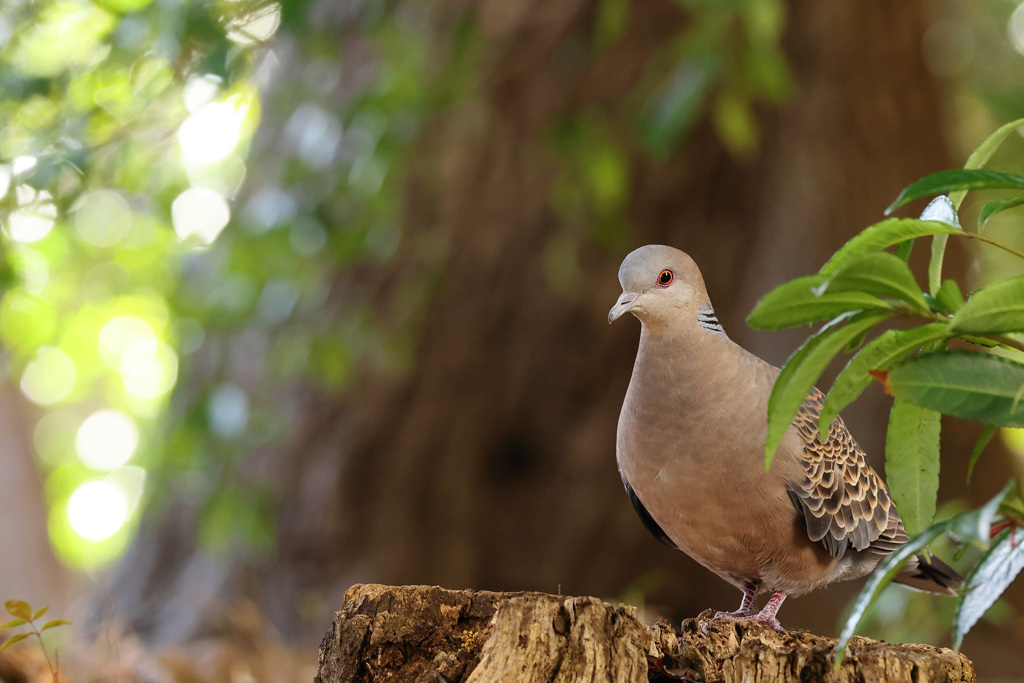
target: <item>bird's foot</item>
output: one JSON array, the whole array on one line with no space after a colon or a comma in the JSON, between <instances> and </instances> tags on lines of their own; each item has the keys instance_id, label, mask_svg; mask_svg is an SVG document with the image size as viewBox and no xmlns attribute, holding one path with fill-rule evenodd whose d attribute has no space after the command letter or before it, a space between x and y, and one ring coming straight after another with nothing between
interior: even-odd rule
<instances>
[{"instance_id":1,"label":"bird's foot","mask_svg":"<svg viewBox=\"0 0 1024 683\"><path fill-rule=\"evenodd\" d=\"M730 612L725 612L708 609L700 614L698 618L710 620L719 619L736 620L753 617L756 613L756 596L761 584L759 580L745 583L743 598L740 607L736 611Z\"/></svg>"},{"instance_id":2,"label":"bird's foot","mask_svg":"<svg viewBox=\"0 0 1024 683\"><path fill-rule=\"evenodd\" d=\"M699 616L710 621L720 620L723 621L733 621L737 622L746 621L758 621L764 623L777 632L782 633L786 632L776 617L771 614L765 614L764 612L753 614L744 614L737 612L724 612L707 610ZM706 624L702 630L706 633Z\"/></svg>"},{"instance_id":3,"label":"bird's foot","mask_svg":"<svg viewBox=\"0 0 1024 683\"><path fill-rule=\"evenodd\" d=\"M776 617L777 612L786 596L782 591L776 590L762 610L755 614L753 600L747 598L753 595L747 591L740 609L734 612L723 612L708 610L701 613L700 617L709 620L740 621L759 621L766 624L778 633L786 633ZM701 630L706 634L706 624Z\"/></svg>"},{"instance_id":4,"label":"bird's foot","mask_svg":"<svg viewBox=\"0 0 1024 683\"><path fill-rule=\"evenodd\" d=\"M742 609L731 612L719 611L712 609L708 609L699 614L699 618L709 620L714 620L718 619L725 620L740 620L754 618L756 614L753 609L747 610Z\"/></svg>"}]
</instances>

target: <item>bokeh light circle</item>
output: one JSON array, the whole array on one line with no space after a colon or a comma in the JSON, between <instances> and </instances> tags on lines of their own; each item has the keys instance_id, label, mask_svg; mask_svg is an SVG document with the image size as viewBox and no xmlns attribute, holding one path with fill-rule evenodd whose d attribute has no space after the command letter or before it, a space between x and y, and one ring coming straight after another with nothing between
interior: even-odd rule
<instances>
[{"instance_id":1,"label":"bokeh light circle","mask_svg":"<svg viewBox=\"0 0 1024 683\"><path fill-rule=\"evenodd\" d=\"M68 519L73 530L82 538L92 541L101 541L115 534L124 524L128 515L128 504L124 494L118 486L106 481L89 481L78 487L69 498L67 510Z\"/></svg>"},{"instance_id":2,"label":"bokeh light circle","mask_svg":"<svg viewBox=\"0 0 1024 683\"><path fill-rule=\"evenodd\" d=\"M139 439L138 429L131 417L117 410L104 409L95 412L85 419L77 431L75 442L77 452L82 462L94 469L109 471L118 468L128 462L136 450Z\"/></svg>"}]
</instances>

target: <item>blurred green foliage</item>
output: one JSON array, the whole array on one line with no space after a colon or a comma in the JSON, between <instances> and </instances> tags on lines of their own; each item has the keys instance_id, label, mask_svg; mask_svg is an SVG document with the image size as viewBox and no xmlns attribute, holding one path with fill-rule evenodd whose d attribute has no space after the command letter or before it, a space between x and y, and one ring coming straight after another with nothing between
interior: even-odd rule
<instances>
[{"instance_id":1,"label":"blurred green foliage","mask_svg":"<svg viewBox=\"0 0 1024 683\"><path fill-rule=\"evenodd\" d=\"M135 524L139 503L165 489L152 481L194 486L206 512L198 537L209 548L232 538L257 553L273 544L273 491L240 468L243 453L288 435L289 420L272 397L276 387L300 381L330 393L344 387L359 356L385 336L358 299L337 310L325 301L338 270L356 262L386 260L397 248L401 159L431 98L450 97L451 89L427 87L444 79L431 72L425 3L411 3L394 17L377 1L335 7L302 1L176 2L65 0L5 3L0 30L0 218L4 229L0 333L5 371L40 408L33 442L47 473L51 536L62 558L80 567L103 563L119 555ZM262 119L269 118L274 137L253 139Z\"/></svg>"},{"instance_id":2,"label":"blurred green foliage","mask_svg":"<svg viewBox=\"0 0 1024 683\"><path fill-rule=\"evenodd\" d=\"M436 3L367 1L342 4L263 0L46 0L5 2L0 28L0 201L2 236L0 331L5 371L39 407L33 442L47 475L51 535L62 559L82 567L115 559L132 533L140 503L184 486L205 510L198 536L204 547L263 552L273 546L274 487L242 466L245 455L289 436L287 388L312 387L329 394L343 390L363 357L399 370L410 362L416 307L405 307L385 320L357 290L338 296L339 275L361 263L385 262L400 240L401 182L424 117L438 108L475 97L484 43L468 15L437 13ZM780 101L793 90L779 43L786 19L782 0L684 3L697 20L660 55L647 80L637 86L636 140L618 139L615 126L593 111L563 121L549 137L565 164L550 199L568 227L548 248L543 265L553 288L569 296L575 244L588 238L613 247L628 231L625 215L630 189L630 154L666 151L678 144L706 107L728 147L742 157L756 148L755 103ZM629 2L604 0L590 30L590 57L612 48L629 25ZM430 282L406 283L410 302L429 296Z\"/></svg>"}]
</instances>

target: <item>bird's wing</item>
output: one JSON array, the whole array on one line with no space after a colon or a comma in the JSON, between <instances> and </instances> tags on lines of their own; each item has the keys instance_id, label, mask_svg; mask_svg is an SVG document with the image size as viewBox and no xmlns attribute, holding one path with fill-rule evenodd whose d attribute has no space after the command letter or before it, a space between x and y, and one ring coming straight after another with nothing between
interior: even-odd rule
<instances>
[{"instance_id":1,"label":"bird's wing","mask_svg":"<svg viewBox=\"0 0 1024 683\"><path fill-rule=\"evenodd\" d=\"M812 541L820 542L835 557L842 557L849 546L885 556L907 542L908 538L885 484L867 463L864 452L853 439L841 418L836 418L824 443L819 438L818 422L825 396L817 389L813 389L792 423L803 449L800 460L805 475L801 481L790 483L789 490L790 498L804 518L808 535Z\"/></svg>"},{"instance_id":2,"label":"bird's wing","mask_svg":"<svg viewBox=\"0 0 1024 683\"><path fill-rule=\"evenodd\" d=\"M630 501L636 513L644 526L658 541L667 546L674 549L678 549L678 546L669 538L667 534L662 528L653 518L643 504L639 499L631 485L627 480L624 474L620 472L622 481Z\"/></svg>"}]
</instances>

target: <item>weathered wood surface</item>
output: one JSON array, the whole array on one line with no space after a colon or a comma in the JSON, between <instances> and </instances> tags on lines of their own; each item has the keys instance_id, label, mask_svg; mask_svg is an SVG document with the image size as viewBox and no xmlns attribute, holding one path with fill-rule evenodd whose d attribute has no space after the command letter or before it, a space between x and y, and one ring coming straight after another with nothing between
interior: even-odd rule
<instances>
[{"instance_id":1,"label":"weathered wood surface","mask_svg":"<svg viewBox=\"0 0 1024 683\"><path fill-rule=\"evenodd\" d=\"M525 681L634 683L677 680L748 683L912 681L916 683L969 683L976 680L972 665L964 655L928 645L896 645L856 637L842 666L834 671L831 662L835 640L797 631L781 635L760 624L686 620L678 632L664 620L649 628L639 622L633 607L612 605L591 597L556 596L542 593L501 593L420 586L353 585L321 644L317 682L488 683Z\"/></svg>"}]
</instances>

